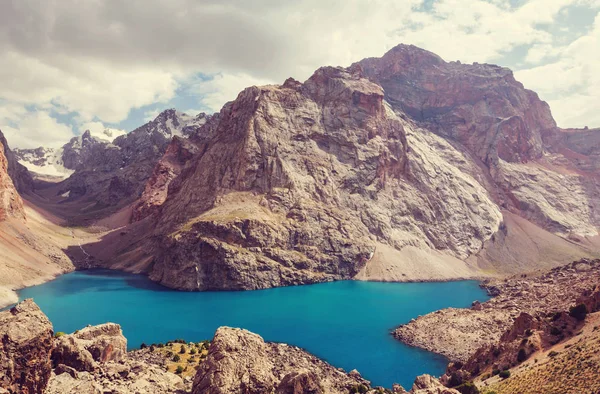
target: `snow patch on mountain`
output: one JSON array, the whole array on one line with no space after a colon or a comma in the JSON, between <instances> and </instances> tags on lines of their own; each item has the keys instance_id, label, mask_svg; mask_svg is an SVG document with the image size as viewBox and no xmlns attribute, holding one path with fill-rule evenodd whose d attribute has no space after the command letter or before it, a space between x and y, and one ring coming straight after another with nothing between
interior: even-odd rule
<instances>
[{"instance_id":1,"label":"snow patch on mountain","mask_svg":"<svg viewBox=\"0 0 600 394\"><path fill-rule=\"evenodd\" d=\"M36 149L21 149L15 148L14 152L19 162L31 172L41 175L63 178L64 179L69 177L74 171L65 167L63 160L63 148L56 149L52 148L43 148L41 147Z\"/></svg>"}]
</instances>

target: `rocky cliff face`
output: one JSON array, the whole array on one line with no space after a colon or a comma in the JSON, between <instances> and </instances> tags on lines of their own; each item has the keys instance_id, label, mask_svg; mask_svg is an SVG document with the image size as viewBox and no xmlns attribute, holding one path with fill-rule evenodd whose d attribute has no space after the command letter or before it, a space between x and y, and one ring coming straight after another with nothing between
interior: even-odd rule
<instances>
[{"instance_id":1,"label":"rocky cliff face","mask_svg":"<svg viewBox=\"0 0 600 394\"><path fill-rule=\"evenodd\" d=\"M4 153L5 148L2 142L0 142L0 221L4 220L8 217L18 217L25 220L25 215L23 207L23 203L14 185L11 177L9 174L9 163Z\"/></svg>"},{"instance_id":2,"label":"rocky cliff face","mask_svg":"<svg viewBox=\"0 0 600 394\"><path fill-rule=\"evenodd\" d=\"M356 277L383 280L416 280L460 278L482 275L481 268L499 272L523 272L544 264L551 266L598 252L593 239L600 224L600 195L593 165L598 150L584 148L579 140L557 127L546 104L515 80L510 70L494 65L449 63L431 53L412 46L399 45L380 58L366 59L348 68L323 67L304 83L290 79L280 86L251 87L240 93L236 100L225 105L218 116L198 129L197 135L208 134L191 158L173 160L181 149L176 143L157 168L140 204L142 218L150 212L157 224L152 243L151 278L168 286L189 290L226 289L251 289ZM576 152L582 160L576 161L567 152Z\"/></svg>"},{"instance_id":3,"label":"rocky cliff face","mask_svg":"<svg viewBox=\"0 0 600 394\"><path fill-rule=\"evenodd\" d=\"M14 185L19 192L24 193L33 190L33 180L31 175L25 167L18 162L18 158L11 150L2 132L0 130L0 145L2 145L1 149L7 162L8 173L12 180Z\"/></svg>"},{"instance_id":4,"label":"rocky cliff face","mask_svg":"<svg viewBox=\"0 0 600 394\"><path fill-rule=\"evenodd\" d=\"M547 104L539 99L536 93L525 89L522 84L515 80L511 70L488 64L462 64L458 62L446 62L433 53L411 46L399 45L380 58L366 59L358 63L368 78L380 84L384 89L386 99L395 110L401 111L430 130L462 145L485 165L479 172L490 175L495 184L486 187L495 197L498 205L530 220L542 228L565 237L598 235L598 187L596 165L599 150L597 142L583 148L581 140L597 140L598 132L572 130L566 133L557 127ZM588 169L592 173L582 174L582 169Z\"/></svg>"},{"instance_id":5,"label":"rocky cliff face","mask_svg":"<svg viewBox=\"0 0 600 394\"><path fill-rule=\"evenodd\" d=\"M415 247L427 250L442 250L455 258L463 258L479 250L498 228L502 216L484 188L470 174L477 166L443 139L396 114L385 101L383 88L361 76L359 68L345 69L328 67L320 69L304 84L289 79L283 86L252 87L245 90L221 111L215 135L194 159L191 170L183 173L162 207L157 234L159 246L151 277L171 287L201 290L210 288L249 289L354 277L364 266L381 243L395 248Z\"/></svg>"}]
</instances>

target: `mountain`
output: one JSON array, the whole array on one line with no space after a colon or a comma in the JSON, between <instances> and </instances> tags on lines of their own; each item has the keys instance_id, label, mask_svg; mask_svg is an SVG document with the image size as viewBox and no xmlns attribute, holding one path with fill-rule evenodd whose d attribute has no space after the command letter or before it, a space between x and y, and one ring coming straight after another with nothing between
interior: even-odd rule
<instances>
[{"instance_id":1,"label":"mountain","mask_svg":"<svg viewBox=\"0 0 600 394\"><path fill-rule=\"evenodd\" d=\"M162 112L153 120L127 134L119 136L111 142L94 136L89 130L78 136L73 138L61 148L55 151L42 148L18 151L20 160L29 166L32 171L48 175L61 175L65 179L58 183L46 184L37 194L43 198L34 200L59 216L68 218L71 223L88 223L105 217L134 202L143 192L145 185L158 161L163 155L174 136L187 138L206 122L207 116L203 113L194 117L172 109Z\"/></svg>"},{"instance_id":2,"label":"mountain","mask_svg":"<svg viewBox=\"0 0 600 394\"><path fill-rule=\"evenodd\" d=\"M26 193L33 193L33 180L26 169L19 164L9 147L4 136L0 130L0 308L17 301L16 289L41 283L49 280L60 274L74 269L73 265L63 250L70 242L78 242L75 232L64 228L48 219L44 218L42 214L21 198L19 191ZM21 189L17 190L20 184Z\"/></svg>"},{"instance_id":3,"label":"mountain","mask_svg":"<svg viewBox=\"0 0 600 394\"><path fill-rule=\"evenodd\" d=\"M366 59L347 68L321 67L304 84L289 78L284 84L247 88L221 110L219 115L196 131L197 149L185 149L175 146L157 165L138 205L150 200L153 235L134 236L143 264L135 264L135 271L146 270L152 279L171 287L189 290L228 289L252 289L351 278L382 280L442 280L521 272L553 266L598 253L598 184L595 169L598 147L578 143L585 130L563 130L557 127L545 102L514 79L511 70L493 65L448 63L436 55L413 46L398 45L380 58ZM102 255L100 265L127 267L118 257Z\"/></svg>"}]
</instances>

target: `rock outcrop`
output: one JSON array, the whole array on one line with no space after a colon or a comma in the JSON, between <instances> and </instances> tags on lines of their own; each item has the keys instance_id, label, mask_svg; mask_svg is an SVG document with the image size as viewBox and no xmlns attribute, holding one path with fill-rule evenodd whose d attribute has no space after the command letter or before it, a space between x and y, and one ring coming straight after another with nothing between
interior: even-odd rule
<instances>
[{"instance_id":1,"label":"rock outcrop","mask_svg":"<svg viewBox=\"0 0 600 394\"><path fill-rule=\"evenodd\" d=\"M42 394L50 378L52 366L50 357L53 346L53 329L51 323L35 303L30 299L24 301L11 309L0 313L0 389L4 389L13 394Z\"/></svg>"},{"instance_id":2,"label":"rock outcrop","mask_svg":"<svg viewBox=\"0 0 600 394\"><path fill-rule=\"evenodd\" d=\"M174 136L165 153L154 168L153 172L145 187L144 191L134 207L132 218L134 222L142 219L157 212L160 206L165 202L171 182L180 174L186 165L198 151L199 147L194 143L189 140L176 136Z\"/></svg>"},{"instance_id":3,"label":"rock outcrop","mask_svg":"<svg viewBox=\"0 0 600 394\"><path fill-rule=\"evenodd\" d=\"M123 335L119 325L112 323L107 323L97 326L87 327L70 335L63 335L56 340L55 348L52 353L52 358L54 366L65 365L79 371L94 371L97 367L97 363L105 363L111 361L117 362L121 361L126 357L127 349L127 343L126 339Z\"/></svg>"},{"instance_id":4,"label":"rock outcrop","mask_svg":"<svg viewBox=\"0 0 600 394\"><path fill-rule=\"evenodd\" d=\"M344 373L311 355L297 348L283 344L267 343L259 336L245 330L223 327L217 330L210 346L207 358L201 365L195 377L192 394L272 393L348 393L352 387L362 385L367 389L370 385L358 376Z\"/></svg>"}]
</instances>

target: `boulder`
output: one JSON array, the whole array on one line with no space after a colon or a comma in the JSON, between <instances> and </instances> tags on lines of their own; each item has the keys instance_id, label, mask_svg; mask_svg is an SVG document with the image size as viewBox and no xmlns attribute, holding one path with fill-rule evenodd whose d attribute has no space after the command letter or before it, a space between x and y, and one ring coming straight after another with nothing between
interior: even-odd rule
<instances>
[{"instance_id":1,"label":"boulder","mask_svg":"<svg viewBox=\"0 0 600 394\"><path fill-rule=\"evenodd\" d=\"M31 299L27 299L9 310L0 313L0 387L11 393L28 394L40 394L44 392L51 374L51 363L50 356L53 346L53 331L52 324L35 303Z\"/></svg>"},{"instance_id":2,"label":"boulder","mask_svg":"<svg viewBox=\"0 0 600 394\"><path fill-rule=\"evenodd\" d=\"M62 336L56 340L56 347L52 354L52 359L55 367L62 364L73 368L78 371L92 371L97 367L97 363L105 363L111 361L121 361L126 357L127 349L127 340L123 335L119 325L112 323L107 323L100 325L87 327L73 334Z\"/></svg>"},{"instance_id":3,"label":"boulder","mask_svg":"<svg viewBox=\"0 0 600 394\"><path fill-rule=\"evenodd\" d=\"M417 377L410 392L412 394L461 394L457 390L446 387L440 383L440 381L429 375L425 374Z\"/></svg>"},{"instance_id":4,"label":"boulder","mask_svg":"<svg viewBox=\"0 0 600 394\"><path fill-rule=\"evenodd\" d=\"M369 387L369 383L362 378L344 373L300 349L283 344L267 343L258 335L245 330L226 327L222 327L217 330L209 348L207 358L201 365L195 377L192 390L192 394L271 393L328 393L335 394L348 393L350 388L359 385Z\"/></svg>"}]
</instances>

